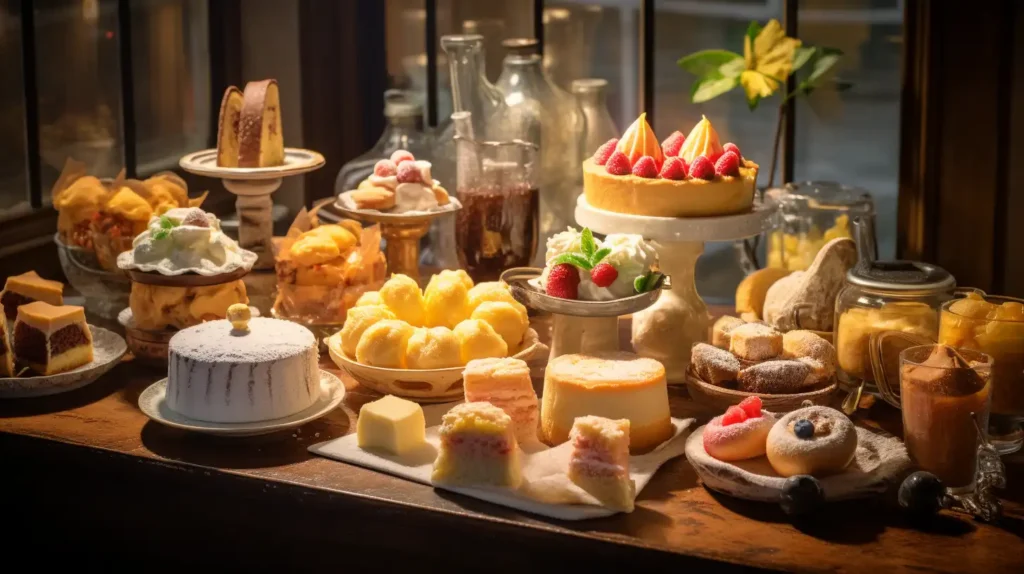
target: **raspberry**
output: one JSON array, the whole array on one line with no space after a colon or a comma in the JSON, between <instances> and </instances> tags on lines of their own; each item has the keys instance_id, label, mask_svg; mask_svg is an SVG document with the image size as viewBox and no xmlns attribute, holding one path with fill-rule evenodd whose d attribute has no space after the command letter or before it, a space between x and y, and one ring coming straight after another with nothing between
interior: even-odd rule
<instances>
[{"instance_id":1,"label":"raspberry","mask_svg":"<svg viewBox=\"0 0 1024 574\"><path fill-rule=\"evenodd\" d=\"M610 263L599 263L590 272L591 279L595 285L602 288L607 287L613 283L618 276L617 270Z\"/></svg>"},{"instance_id":2,"label":"raspberry","mask_svg":"<svg viewBox=\"0 0 1024 574\"><path fill-rule=\"evenodd\" d=\"M379 161L375 164L373 173L377 176L382 177L394 176L397 172L397 166L391 159L384 159Z\"/></svg>"},{"instance_id":3,"label":"raspberry","mask_svg":"<svg viewBox=\"0 0 1024 574\"><path fill-rule=\"evenodd\" d=\"M739 176L739 156L731 151L727 151L718 160L715 165L715 173L724 176Z\"/></svg>"},{"instance_id":4,"label":"raspberry","mask_svg":"<svg viewBox=\"0 0 1024 574\"><path fill-rule=\"evenodd\" d=\"M204 212L197 208L194 210L190 210L188 214L181 220L181 225L186 226L192 226L206 228L210 227L209 220Z\"/></svg>"},{"instance_id":5,"label":"raspberry","mask_svg":"<svg viewBox=\"0 0 1024 574\"><path fill-rule=\"evenodd\" d=\"M727 409L721 420L721 424L723 427L743 422L749 418L744 410L738 406L733 405Z\"/></svg>"},{"instance_id":6,"label":"raspberry","mask_svg":"<svg viewBox=\"0 0 1024 574\"><path fill-rule=\"evenodd\" d=\"M738 147L734 143L728 142L723 147L723 152L733 151L737 156L737 157L742 158L742 155Z\"/></svg>"},{"instance_id":7,"label":"raspberry","mask_svg":"<svg viewBox=\"0 0 1024 574\"><path fill-rule=\"evenodd\" d=\"M687 167L685 162L682 158L676 157L667 157L665 162L659 175L661 178L671 180L685 180L687 173Z\"/></svg>"},{"instance_id":8,"label":"raspberry","mask_svg":"<svg viewBox=\"0 0 1024 574\"><path fill-rule=\"evenodd\" d=\"M689 167L689 177L709 180L713 180L715 175L715 168L711 161L706 157L702 155L696 157L693 162Z\"/></svg>"},{"instance_id":9,"label":"raspberry","mask_svg":"<svg viewBox=\"0 0 1024 574\"><path fill-rule=\"evenodd\" d=\"M574 300L578 298L578 286L580 282L579 273L574 265L563 263L554 266L550 270L545 288L548 295L555 297Z\"/></svg>"},{"instance_id":10,"label":"raspberry","mask_svg":"<svg viewBox=\"0 0 1024 574\"><path fill-rule=\"evenodd\" d=\"M658 175L658 168L653 157L644 155L640 158L633 167L632 171L633 175L644 178L656 178Z\"/></svg>"},{"instance_id":11,"label":"raspberry","mask_svg":"<svg viewBox=\"0 0 1024 574\"><path fill-rule=\"evenodd\" d=\"M631 167L629 159L625 154L619 151L615 151L608 159L605 166L608 173L614 175L628 175L631 171Z\"/></svg>"},{"instance_id":12,"label":"raspberry","mask_svg":"<svg viewBox=\"0 0 1024 574\"><path fill-rule=\"evenodd\" d=\"M399 165L405 161L415 161L415 159L412 153L406 150L397 150L391 155L390 159L394 164Z\"/></svg>"},{"instance_id":13,"label":"raspberry","mask_svg":"<svg viewBox=\"0 0 1024 574\"><path fill-rule=\"evenodd\" d=\"M618 138L613 138L599 147L594 154L593 158L595 163L598 165L605 165L610 157L613 153L618 142Z\"/></svg>"},{"instance_id":14,"label":"raspberry","mask_svg":"<svg viewBox=\"0 0 1024 574\"><path fill-rule=\"evenodd\" d=\"M422 176L419 168L414 161L406 161L399 164L397 170L397 181L400 183L422 183Z\"/></svg>"},{"instance_id":15,"label":"raspberry","mask_svg":"<svg viewBox=\"0 0 1024 574\"><path fill-rule=\"evenodd\" d=\"M748 418L756 418L761 416L762 400L756 396L751 396L742 400L737 406L744 411Z\"/></svg>"},{"instance_id":16,"label":"raspberry","mask_svg":"<svg viewBox=\"0 0 1024 574\"><path fill-rule=\"evenodd\" d=\"M663 152L666 157L671 156L677 156L685 140L685 136L679 131L675 131L663 141L661 145Z\"/></svg>"}]
</instances>

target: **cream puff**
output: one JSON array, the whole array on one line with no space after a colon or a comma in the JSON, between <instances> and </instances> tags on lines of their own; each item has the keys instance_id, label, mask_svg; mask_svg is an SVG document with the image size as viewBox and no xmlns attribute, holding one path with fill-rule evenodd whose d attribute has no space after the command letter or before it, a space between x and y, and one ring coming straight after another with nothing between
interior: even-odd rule
<instances>
[{"instance_id":1,"label":"cream puff","mask_svg":"<svg viewBox=\"0 0 1024 574\"><path fill-rule=\"evenodd\" d=\"M822 406L809 406L790 412L777 421L768 434L766 446L766 455L773 469L781 476L808 475L819 477L840 472L848 466L854 457L858 442L856 429L847 416L838 410Z\"/></svg>"},{"instance_id":2,"label":"cream puff","mask_svg":"<svg viewBox=\"0 0 1024 574\"><path fill-rule=\"evenodd\" d=\"M767 437L776 419L772 413L761 410L762 402L758 396L746 397L739 405L730 406L723 415L714 418L704 427L703 438L704 448L710 456L723 461L735 461L758 457L765 454Z\"/></svg>"}]
</instances>

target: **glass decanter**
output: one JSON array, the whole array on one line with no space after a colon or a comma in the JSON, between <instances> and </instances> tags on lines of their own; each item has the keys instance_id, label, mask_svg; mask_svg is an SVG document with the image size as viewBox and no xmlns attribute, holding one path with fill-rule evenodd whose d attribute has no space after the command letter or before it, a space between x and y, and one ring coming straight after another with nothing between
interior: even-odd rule
<instances>
[{"instance_id":1,"label":"glass decanter","mask_svg":"<svg viewBox=\"0 0 1024 574\"><path fill-rule=\"evenodd\" d=\"M607 80L598 78L585 78L572 81L571 88L574 96L585 119L582 154L584 158L594 153L598 147L613 138L618 138L621 133L617 127L607 107L606 98Z\"/></svg>"}]
</instances>

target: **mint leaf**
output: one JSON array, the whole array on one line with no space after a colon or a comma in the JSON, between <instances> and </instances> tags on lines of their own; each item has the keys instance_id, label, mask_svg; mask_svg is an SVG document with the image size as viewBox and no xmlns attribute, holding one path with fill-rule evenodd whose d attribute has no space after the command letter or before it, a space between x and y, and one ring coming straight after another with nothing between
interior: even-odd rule
<instances>
[{"instance_id":1,"label":"mint leaf","mask_svg":"<svg viewBox=\"0 0 1024 574\"><path fill-rule=\"evenodd\" d=\"M159 224L161 229L168 230L173 228L177 226L177 222L176 222L165 215L161 215L159 220Z\"/></svg>"},{"instance_id":2,"label":"mint leaf","mask_svg":"<svg viewBox=\"0 0 1024 574\"><path fill-rule=\"evenodd\" d=\"M161 229L153 233L153 240L163 240L169 237L170 232L169 229Z\"/></svg>"},{"instance_id":3,"label":"mint leaf","mask_svg":"<svg viewBox=\"0 0 1024 574\"><path fill-rule=\"evenodd\" d=\"M595 244L592 232L589 228L584 228L581 233L581 250L586 258L590 259L596 250L596 244Z\"/></svg>"},{"instance_id":4,"label":"mint leaf","mask_svg":"<svg viewBox=\"0 0 1024 574\"><path fill-rule=\"evenodd\" d=\"M738 76L722 78L707 77L694 83L691 89L691 103L703 103L727 92L738 86Z\"/></svg>"},{"instance_id":5,"label":"mint leaf","mask_svg":"<svg viewBox=\"0 0 1024 574\"><path fill-rule=\"evenodd\" d=\"M647 281L647 275L636 276L633 283L636 293L643 293L645 289Z\"/></svg>"},{"instance_id":6,"label":"mint leaf","mask_svg":"<svg viewBox=\"0 0 1024 574\"><path fill-rule=\"evenodd\" d=\"M684 70L700 78L715 74L724 75L735 70L735 62L740 61L740 69L734 73L738 75L742 68L743 56L727 50L703 50L688 55L678 60L677 65Z\"/></svg>"},{"instance_id":7,"label":"mint leaf","mask_svg":"<svg viewBox=\"0 0 1024 574\"><path fill-rule=\"evenodd\" d=\"M608 255L612 252L611 248L606 247L599 250L590 257L590 262L594 267L599 263Z\"/></svg>"},{"instance_id":8,"label":"mint leaf","mask_svg":"<svg viewBox=\"0 0 1024 574\"><path fill-rule=\"evenodd\" d=\"M581 255L576 253L564 253L553 259L549 264L551 266L567 263L586 270L591 270L593 267L587 259Z\"/></svg>"}]
</instances>

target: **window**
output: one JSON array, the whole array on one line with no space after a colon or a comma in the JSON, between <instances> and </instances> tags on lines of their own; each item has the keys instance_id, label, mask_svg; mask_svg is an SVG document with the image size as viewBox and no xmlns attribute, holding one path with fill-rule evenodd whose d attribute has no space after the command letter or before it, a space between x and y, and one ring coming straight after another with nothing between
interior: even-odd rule
<instances>
[{"instance_id":1,"label":"window","mask_svg":"<svg viewBox=\"0 0 1024 574\"><path fill-rule=\"evenodd\" d=\"M20 4L17 0L0 0L0 73L5 80L0 85L0 221L4 220L4 214L23 214L30 210L25 169L26 165L25 116L21 43L22 39Z\"/></svg>"}]
</instances>

